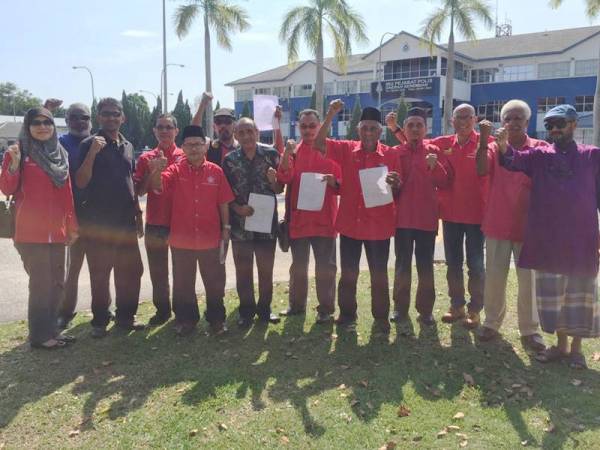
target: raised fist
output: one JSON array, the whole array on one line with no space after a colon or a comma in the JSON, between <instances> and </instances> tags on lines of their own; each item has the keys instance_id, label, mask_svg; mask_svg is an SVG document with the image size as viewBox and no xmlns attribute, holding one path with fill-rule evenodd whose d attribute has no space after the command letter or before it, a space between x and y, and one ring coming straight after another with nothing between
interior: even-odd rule
<instances>
[{"instance_id":1,"label":"raised fist","mask_svg":"<svg viewBox=\"0 0 600 450\"><path fill-rule=\"evenodd\" d=\"M487 139L492 133L493 127L493 123L487 120L482 120L479 124L480 135Z\"/></svg>"},{"instance_id":2,"label":"raised fist","mask_svg":"<svg viewBox=\"0 0 600 450\"><path fill-rule=\"evenodd\" d=\"M6 151L6 153L10 155L10 165L9 170L14 173L19 166L21 158L21 153L20 148L18 143L17 143L8 147Z\"/></svg>"},{"instance_id":3,"label":"raised fist","mask_svg":"<svg viewBox=\"0 0 600 450\"><path fill-rule=\"evenodd\" d=\"M505 153L507 149L508 141L508 133L507 131L503 126L496 131L496 142L501 153Z\"/></svg>"},{"instance_id":4,"label":"raised fist","mask_svg":"<svg viewBox=\"0 0 600 450\"><path fill-rule=\"evenodd\" d=\"M295 152L296 148L296 144L295 140L291 139L288 139L285 146L285 152L289 154L293 154Z\"/></svg>"},{"instance_id":5,"label":"raised fist","mask_svg":"<svg viewBox=\"0 0 600 450\"><path fill-rule=\"evenodd\" d=\"M393 132L395 132L399 127L397 121L397 115L395 112L391 112L386 115L385 122L387 127Z\"/></svg>"},{"instance_id":6,"label":"raised fist","mask_svg":"<svg viewBox=\"0 0 600 450\"><path fill-rule=\"evenodd\" d=\"M266 174L267 176L268 181L271 183L275 183L277 180L277 171L273 167L269 167Z\"/></svg>"},{"instance_id":7,"label":"raised fist","mask_svg":"<svg viewBox=\"0 0 600 450\"><path fill-rule=\"evenodd\" d=\"M433 170L438 160L438 158L437 154L433 153L430 153L426 155L426 162L430 170Z\"/></svg>"},{"instance_id":8,"label":"raised fist","mask_svg":"<svg viewBox=\"0 0 600 450\"><path fill-rule=\"evenodd\" d=\"M106 145L107 144L105 138L100 136L95 136L92 141L92 143L90 147L90 152L96 154L102 150Z\"/></svg>"},{"instance_id":9,"label":"raised fist","mask_svg":"<svg viewBox=\"0 0 600 450\"><path fill-rule=\"evenodd\" d=\"M340 99L336 99L332 101L331 100L329 107L329 111L335 114L336 114L343 110L344 106L344 102Z\"/></svg>"}]
</instances>

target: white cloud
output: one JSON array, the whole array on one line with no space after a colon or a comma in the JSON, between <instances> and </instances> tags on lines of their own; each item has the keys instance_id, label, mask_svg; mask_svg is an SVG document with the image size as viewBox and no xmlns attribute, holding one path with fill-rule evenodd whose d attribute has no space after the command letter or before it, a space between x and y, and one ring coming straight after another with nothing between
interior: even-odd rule
<instances>
[{"instance_id":1,"label":"white cloud","mask_svg":"<svg viewBox=\"0 0 600 450\"><path fill-rule=\"evenodd\" d=\"M120 35L126 37L139 38L147 38L156 36L156 33L150 31L142 30L126 30L122 32L121 31Z\"/></svg>"}]
</instances>

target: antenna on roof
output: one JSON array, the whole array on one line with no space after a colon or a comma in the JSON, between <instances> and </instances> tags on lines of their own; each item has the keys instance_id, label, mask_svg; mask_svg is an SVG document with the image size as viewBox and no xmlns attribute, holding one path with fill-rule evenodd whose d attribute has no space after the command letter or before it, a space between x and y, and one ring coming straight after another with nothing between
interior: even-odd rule
<instances>
[{"instance_id":1,"label":"antenna on roof","mask_svg":"<svg viewBox=\"0 0 600 450\"><path fill-rule=\"evenodd\" d=\"M497 0L496 5L496 27L495 25L496 32L495 36L498 37L512 36L512 25L510 21L506 15L503 23L498 23L498 0Z\"/></svg>"}]
</instances>

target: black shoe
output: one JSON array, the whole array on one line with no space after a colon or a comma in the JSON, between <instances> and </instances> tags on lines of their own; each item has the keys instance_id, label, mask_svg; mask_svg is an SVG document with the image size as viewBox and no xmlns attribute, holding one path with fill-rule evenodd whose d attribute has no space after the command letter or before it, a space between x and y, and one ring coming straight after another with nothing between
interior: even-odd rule
<instances>
[{"instance_id":1,"label":"black shoe","mask_svg":"<svg viewBox=\"0 0 600 450\"><path fill-rule=\"evenodd\" d=\"M183 337L191 335L195 330L196 328L195 324L191 323L177 323L174 328L175 328L175 332L179 337Z\"/></svg>"},{"instance_id":2,"label":"black shoe","mask_svg":"<svg viewBox=\"0 0 600 450\"><path fill-rule=\"evenodd\" d=\"M335 320L332 314L324 313L318 313L317 317L316 318L316 323L319 324L324 324L331 323Z\"/></svg>"},{"instance_id":3,"label":"black shoe","mask_svg":"<svg viewBox=\"0 0 600 450\"><path fill-rule=\"evenodd\" d=\"M240 328L249 328L252 326L253 322L253 318L251 317L240 317L237 322L237 326Z\"/></svg>"},{"instance_id":4,"label":"black shoe","mask_svg":"<svg viewBox=\"0 0 600 450\"><path fill-rule=\"evenodd\" d=\"M162 315L156 314L150 318L148 324L149 327L155 327L160 326L164 324L169 320L171 316L170 314L166 315Z\"/></svg>"},{"instance_id":5,"label":"black shoe","mask_svg":"<svg viewBox=\"0 0 600 450\"><path fill-rule=\"evenodd\" d=\"M386 319L376 319L373 324L373 328L376 333L383 334L389 334L390 332L390 324L388 320Z\"/></svg>"},{"instance_id":6,"label":"black shoe","mask_svg":"<svg viewBox=\"0 0 600 450\"><path fill-rule=\"evenodd\" d=\"M275 324L280 323L281 319L277 315L273 313L269 313L268 315L260 316L258 318L260 322Z\"/></svg>"},{"instance_id":7,"label":"black shoe","mask_svg":"<svg viewBox=\"0 0 600 450\"><path fill-rule=\"evenodd\" d=\"M390 320L395 323L398 323L406 321L408 319L407 315L400 313L402 312L397 311L393 311L392 316L391 314Z\"/></svg>"},{"instance_id":8,"label":"black shoe","mask_svg":"<svg viewBox=\"0 0 600 450\"><path fill-rule=\"evenodd\" d=\"M351 326L356 325L356 317L339 315L337 319L335 319L335 324L342 326Z\"/></svg>"},{"instance_id":9,"label":"black shoe","mask_svg":"<svg viewBox=\"0 0 600 450\"><path fill-rule=\"evenodd\" d=\"M224 334L227 333L228 329L225 323L223 322L217 322L210 324L210 333L215 336L219 336Z\"/></svg>"},{"instance_id":10,"label":"black shoe","mask_svg":"<svg viewBox=\"0 0 600 450\"><path fill-rule=\"evenodd\" d=\"M105 326L93 326L92 329L91 336L96 339L103 338L107 336L108 332Z\"/></svg>"},{"instance_id":11,"label":"black shoe","mask_svg":"<svg viewBox=\"0 0 600 450\"><path fill-rule=\"evenodd\" d=\"M115 327L122 330L127 331L138 331L146 329L146 325L142 323L134 321L130 322L120 322L116 321L115 323Z\"/></svg>"},{"instance_id":12,"label":"black shoe","mask_svg":"<svg viewBox=\"0 0 600 450\"><path fill-rule=\"evenodd\" d=\"M541 335L535 332L534 334L526 336L522 336L520 339L523 346L526 350L530 350L536 352L540 352L546 349L544 341Z\"/></svg>"},{"instance_id":13,"label":"black shoe","mask_svg":"<svg viewBox=\"0 0 600 450\"><path fill-rule=\"evenodd\" d=\"M300 310L289 307L287 310L283 311L282 311L278 314L281 316L287 317L285 316L292 316L305 314L305 310Z\"/></svg>"},{"instance_id":14,"label":"black shoe","mask_svg":"<svg viewBox=\"0 0 600 450\"><path fill-rule=\"evenodd\" d=\"M500 333L493 329L485 326L481 326L476 332L478 340L482 342L486 342L494 340L500 337Z\"/></svg>"},{"instance_id":15,"label":"black shoe","mask_svg":"<svg viewBox=\"0 0 600 450\"><path fill-rule=\"evenodd\" d=\"M65 333L60 333L54 338L57 340L62 341L68 343L73 343L77 341L76 337Z\"/></svg>"},{"instance_id":16,"label":"black shoe","mask_svg":"<svg viewBox=\"0 0 600 450\"><path fill-rule=\"evenodd\" d=\"M66 330L69 326L73 317L69 318L64 317L60 316L62 317L58 317L57 322L57 328L60 330Z\"/></svg>"},{"instance_id":17,"label":"black shoe","mask_svg":"<svg viewBox=\"0 0 600 450\"><path fill-rule=\"evenodd\" d=\"M435 325L435 320L432 314L428 314L426 315L419 315L417 319L420 323L426 326L431 326Z\"/></svg>"}]
</instances>

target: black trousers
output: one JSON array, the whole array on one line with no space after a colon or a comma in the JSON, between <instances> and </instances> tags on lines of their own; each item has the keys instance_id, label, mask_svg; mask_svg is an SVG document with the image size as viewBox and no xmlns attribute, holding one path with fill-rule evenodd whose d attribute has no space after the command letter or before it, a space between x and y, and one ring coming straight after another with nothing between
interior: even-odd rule
<instances>
[{"instance_id":1,"label":"black trousers","mask_svg":"<svg viewBox=\"0 0 600 450\"><path fill-rule=\"evenodd\" d=\"M115 321L124 324L132 323L138 308L141 279L143 272L143 267L135 230L123 232L115 232L111 238L104 236L102 238L90 237L86 239L88 265L90 273L92 300L93 326L107 326L110 320L109 308L111 301L109 286L111 272L114 270L114 280L116 296L116 306Z\"/></svg>"},{"instance_id":2,"label":"black trousers","mask_svg":"<svg viewBox=\"0 0 600 450\"><path fill-rule=\"evenodd\" d=\"M68 264L66 268L65 293L58 310L58 316L69 322L75 315L75 311L78 299L78 287L79 277L86 253L86 242L84 229L80 225L80 234L81 238L76 240L73 244L67 247L68 257Z\"/></svg>"},{"instance_id":3,"label":"black trousers","mask_svg":"<svg viewBox=\"0 0 600 450\"><path fill-rule=\"evenodd\" d=\"M57 309L64 293L65 259L65 248L63 244L14 243L17 249L29 278L28 318L29 340L32 345L39 345L53 338L57 335L56 321L57 317Z\"/></svg>"},{"instance_id":4,"label":"black trousers","mask_svg":"<svg viewBox=\"0 0 600 450\"><path fill-rule=\"evenodd\" d=\"M206 294L206 306L205 319L212 324L225 321L225 309L223 300L226 280L225 265L219 262L219 249L195 250L172 248L173 272L173 309L178 323L187 323L196 324L199 320L199 311L195 288L197 268L199 268Z\"/></svg>"},{"instance_id":5,"label":"black trousers","mask_svg":"<svg viewBox=\"0 0 600 450\"><path fill-rule=\"evenodd\" d=\"M484 237L479 224L466 224L443 221L444 246L447 270L448 293L453 307L460 307L466 305L463 272L464 253L463 248L463 241L466 251L466 259L468 271L468 289L470 296L469 312L478 312L482 310L485 279L484 252Z\"/></svg>"},{"instance_id":6,"label":"black trousers","mask_svg":"<svg viewBox=\"0 0 600 450\"><path fill-rule=\"evenodd\" d=\"M236 284L238 296L240 300L239 315L243 318L251 318L255 316L266 317L271 313L271 305L273 290L273 270L275 254L276 240L232 241L232 249L236 272ZM256 257L256 264L258 272L259 294L258 303L255 299L253 275L254 257Z\"/></svg>"},{"instance_id":7,"label":"black trousers","mask_svg":"<svg viewBox=\"0 0 600 450\"><path fill-rule=\"evenodd\" d=\"M357 318L357 302L356 293L360 259L363 245L364 245L370 273L371 283L371 306L372 314L375 319L388 320L390 300L387 267L389 255L390 239L380 240L356 240L340 234L341 277L338 286L338 303L340 310L340 316L348 318Z\"/></svg>"},{"instance_id":8,"label":"black trousers","mask_svg":"<svg viewBox=\"0 0 600 450\"><path fill-rule=\"evenodd\" d=\"M169 228L164 226L146 224L144 237L144 241L147 254L149 271L152 284L152 300L158 316L167 317L171 316L171 308L169 296L170 287L169 284L169 271L168 267L169 263L169 248L168 244Z\"/></svg>"},{"instance_id":9,"label":"black trousers","mask_svg":"<svg viewBox=\"0 0 600 450\"><path fill-rule=\"evenodd\" d=\"M292 262L290 267L289 298L289 308L298 311L304 311L306 308L308 288L308 270L310 251L312 246L315 260L315 280L318 303L317 312L324 314L333 314L335 307L335 294L336 290L335 281L337 268L336 263L336 239L332 237L307 237L289 240L292 256Z\"/></svg>"},{"instance_id":10,"label":"black trousers","mask_svg":"<svg viewBox=\"0 0 600 450\"><path fill-rule=\"evenodd\" d=\"M395 235L395 275L393 296L395 311L407 317L410 303L412 260L414 251L418 276L418 283L416 295L416 308L420 315L428 315L432 313L435 300L435 294L433 264L434 251L435 247L436 231L428 231L413 229L397 228Z\"/></svg>"}]
</instances>

